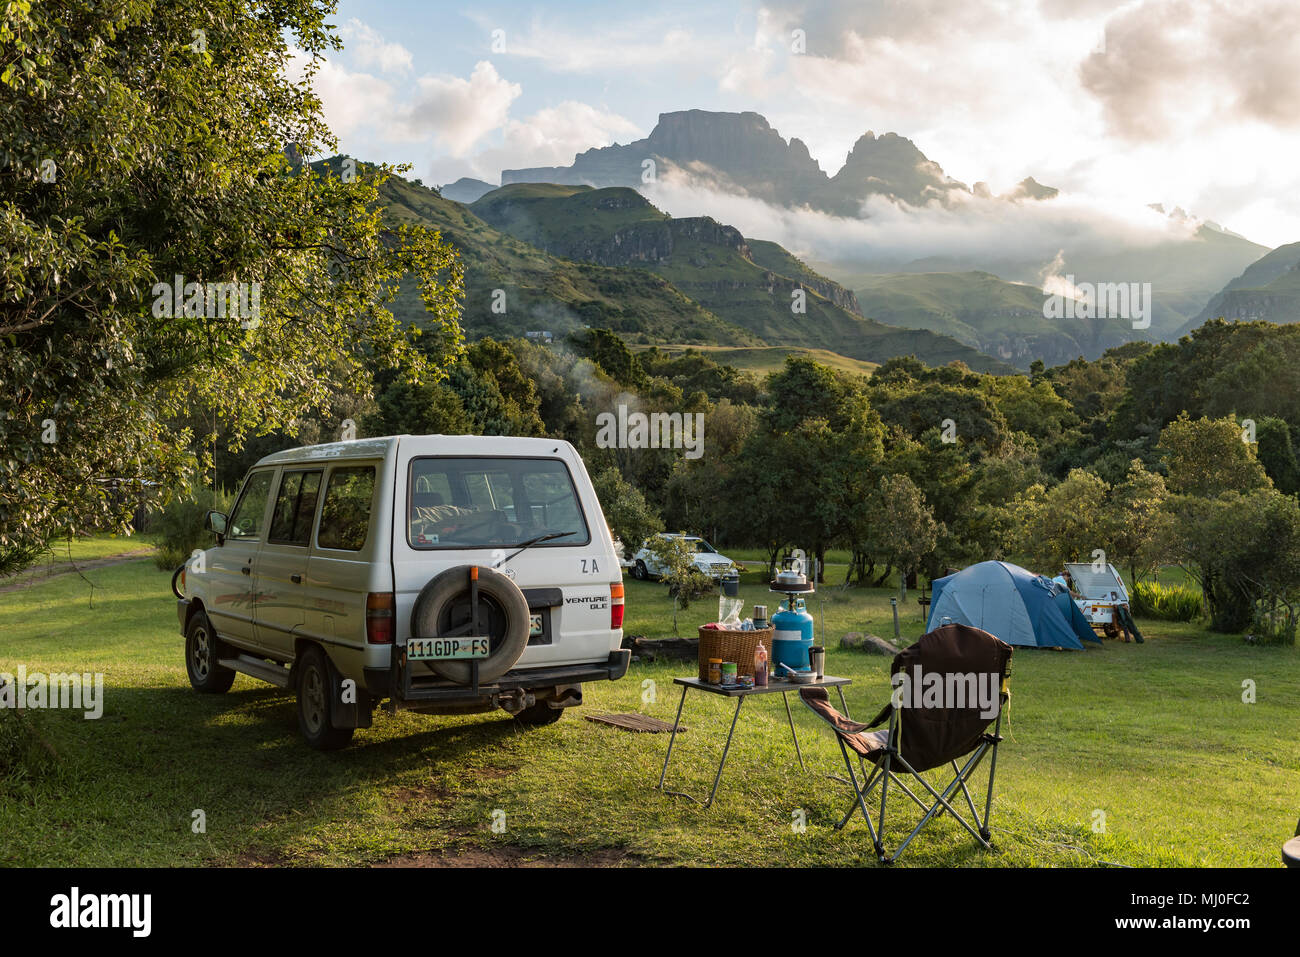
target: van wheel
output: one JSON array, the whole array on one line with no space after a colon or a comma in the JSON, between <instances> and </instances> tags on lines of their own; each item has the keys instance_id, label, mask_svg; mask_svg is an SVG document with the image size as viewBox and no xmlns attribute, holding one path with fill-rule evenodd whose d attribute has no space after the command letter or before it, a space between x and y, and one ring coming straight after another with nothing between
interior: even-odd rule
<instances>
[{"instance_id":1,"label":"van wheel","mask_svg":"<svg viewBox=\"0 0 1300 957\"><path fill-rule=\"evenodd\" d=\"M310 747L324 751L337 750L346 746L352 738L354 729L349 728L341 729L333 727L330 721L330 704L335 684L328 659L320 648L313 645L305 650L295 667L297 690L297 708L299 729Z\"/></svg>"},{"instance_id":2,"label":"van wheel","mask_svg":"<svg viewBox=\"0 0 1300 957\"><path fill-rule=\"evenodd\" d=\"M235 681L236 671L218 664L218 660L225 651L224 643L218 639L205 613L201 610L192 616L186 630L185 653L187 674L193 688L200 693L218 694L227 692Z\"/></svg>"},{"instance_id":3,"label":"van wheel","mask_svg":"<svg viewBox=\"0 0 1300 957\"><path fill-rule=\"evenodd\" d=\"M567 709L563 708L552 709L547 702L542 701L520 711L514 717L521 724L532 727L545 726L557 722L564 714Z\"/></svg>"},{"instance_id":4,"label":"van wheel","mask_svg":"<svg viewBox=\"0 0 1300 957\"><path fill-rule=\"evenodd\" d=\"M633 570L633 577L639 580L647 580L648 576L648 570L643 560L637 560Z\"/></svg>"},{"instance_id":5,"label":"van wheel","mask_svg":"<svg viewBox=\"0 0 1300 957\"><path fill-rule=\"evenodd\" d=\"M489 638L489 655L479 661L479 681L486 683L495 681L511 669L527 647L530 625L530 615L526 600L516 583L497 570L480 566L478 570L478 618L481 635ZM469 565L448 569L431 579L421 591L412 609L410 632L415 637L437 637L462 628L471 621ZM434 672L444 678L462 685L471 684L472 678L470 662L466 660L435 660L427 662Z\"/></svg>"}]
</instances>

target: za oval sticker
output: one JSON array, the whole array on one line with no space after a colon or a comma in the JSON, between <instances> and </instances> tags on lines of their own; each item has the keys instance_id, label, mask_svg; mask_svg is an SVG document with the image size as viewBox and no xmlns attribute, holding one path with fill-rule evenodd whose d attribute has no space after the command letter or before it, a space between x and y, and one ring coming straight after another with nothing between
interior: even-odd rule
<instances>
[{"instance_id":1,"label":"za oval sticker","mask_svg":"<svg viewBox=\"0 0 1300 957\"><path fill-rule=\"evenodd\" d=\"M604 559L597 557L584 557L577 560L579 574L588 575L596 575L603 574L604 570L602 566L606 563Z\"/></svg>"}]
</instances>

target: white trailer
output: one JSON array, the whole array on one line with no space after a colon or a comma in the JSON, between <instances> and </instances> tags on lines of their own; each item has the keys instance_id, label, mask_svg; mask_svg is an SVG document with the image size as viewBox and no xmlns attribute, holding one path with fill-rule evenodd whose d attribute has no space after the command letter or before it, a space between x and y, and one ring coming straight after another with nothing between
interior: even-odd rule
<instances>
[{"instance_id":1,"label":"white trailer","mask_svg":"<svg viewBox=\"0 0 1300 957\"><path fill-rule=\"evenodd\" d=\"M1129 603L1129 597L1121 576L1112 564L1101 566L1089 563L1067 563L1065 567L1073 583L1073 590L1079 597L1073 599L1091 625L1109 636L1113 636L1120 631L1115 609L1120 605Z\"/></svg>"}]
</instances>

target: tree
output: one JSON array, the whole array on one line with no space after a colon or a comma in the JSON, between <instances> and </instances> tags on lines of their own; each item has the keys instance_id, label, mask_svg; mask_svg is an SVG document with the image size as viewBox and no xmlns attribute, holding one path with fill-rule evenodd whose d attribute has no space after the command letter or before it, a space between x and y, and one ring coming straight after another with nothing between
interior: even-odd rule
<instances>
[{"instance_id":1,"label":"tree","mask_svg":"<svg viewBox=\"0 0 1300 957\"><path fill-rule=\"evenodd\" d=\"M570 335L569 341L580 355L590 359L617 382L629 388L644 388L648 378L639 360L627 347L621 338L609 329L596 328L576 332Z\"/></svg>"},{"instance_id":2,"label":"tree","mask_svg":"<svg viewBox=\"0 0 1300 957\"><path fill-rule=\"evenodd\" d=\"M669 593L673 598L673 624L674 634L678 634L678 611L687 609L692 601L711 593L714 587L713 580L694 563L695 552L693 543L685 539L683 534L677 537L658 536L650 540L649 550L661 571L660 578L669 585Z\"/></svg>"},{"instance_id":3,"label":"tree","mask_svg":"<svg viewBox=\"0 0 1300 957\"><path fill-rule=\"evenodd\" d=\"M759 416L760 426L750 436L741 457L746 481L753 484L755 495L737 495L732 507L737 519L752 528L763 525L761 539L768 548L771 570L781 547L793 544L807 549L823 570L826 548L847 536L854 510L870 488L875 467L883 457L884 427L870 405L861 379L842 375L805 357L787 357L784 368L768 377L766 403Z\"/></svg>"},{"instance_id":4,"label":"tree","mask_svg":"<svg viewBox=\"0 0 1300 957\"><path fill-rule=\"evenodd\" d=\"M1285 493L1293 495L1300 491L1300 464L1297 460L1290 429L1284 420L1270 415L1259 418L1256 427L1257 453L1258 459L1276 488Z\"/></svg>"},{"instance_id":5,"label":"tree","mask_svg":"<svg viewBox=\"0 0 1300 957\"><path fill-rule=\"evenodd\" d=\"M258 0L89 3L53 0L45 3L7 3L0 13L0 359L0 554L38 547L57 529L125 528L132 505L107 495L101 478L132 482L144 490L176 485L188 460L189 433L167 427L168 417L199 406L225 423L235 445L246 434L271 431L327 400L338 369L358 393L368 390L372 368L402 366L433 381L460 347L457 303L462 271L454 252L437 234L409 225L384 224L375 187L394 170L338 159L316 167L295 164L286 154L317 156L335 147L310 84L324 51L341 47L325 20L333 6L325 0ZM418 355L387 305L408 273L416 276L427 311L419 326L429 346Z\"/></svg>"},{"instance_id":6,"label":"tree","mask_svg":"<svg viewBox=\"0 0 1300 957\"><path fill-rule=\"evenodd\" d=\"M897 569L905 579L918 570L922 559L933 551L943 530L928 506L921 491L911 479L902 474L886 474L880 480L859 511L852 542L853 558L849 574L866 585L866 561L881 562L888 569Z\"/></svg>"},{"instance_id":7,"label":"tree","mask_svg":"<svg viewBox=\"0 0 1300 957\"><path fill-rule=\"evenodd\" d=\"M1168 467L1168 486L1171 493L1205 497L1212 497L1228 491L1248 491L1271 486L1271 481L1252 451L1252 446L1243 440L1242 427L1231 417L1212 419L1204 417L1192 421L1185 412L1160 431L1159 447L1165 454Z\"/></svg>"},{"instance_id":8,"label":"tree","mask_svg":"<svg viewBox=\"0 0 1300 957\"><path fill-rule=\"evenodd\" d=\"M1058 572L1065 563L1093 559L1094 550L1104 548L1106 532L1104 516L1108 487L1104 481L1086 470L1075 469L1061 482L1047 490L1040 485L1032 486L1014 505L1021 518L1016 544L1017 548L1042 573Z\"/></svg>"},{"instance_id":9,"label":"tree","mask_svg":"<svg viewBox=\"0 0 1300 957\"><path fill-rule=\"evenodd\" d=\"M1164 539L1164 526L1168 516L1164 508L1167 497L1165 481L1159 473L1148 471L1140 459L1133 459L1125 480L1112 488L1109 506L1106 514L1108 553L1114 561L1129 568L1131 581L1136 583L1160 563L1160 544Z\"/></svg>"},{"instance_id":10,"label":"tree","mask_svg":"<svg viewBox=\"0 0 1300 957\"><path fill-rule=\"evenodd\" d=\"M1239 631L1251 624L1256 603L1278 599L1293 605L1300 586L1300 502L1269 487L1244 492L1230 491L1212 499L1185 495L1172 497L1167 507L1173 519L1167 527L1166 551L1202 586L1213 630L1228 632Z\"/></svg>"},{"instance_id":11,"label":"tree","mask_svg":"<svg viewBox=\"0 0 1300 957\"><path fill-rule=\"evenodd\" d=\"M641 491L625 481L617 469L611 466L593 476L593 485L607 521L614 536L623 542L624 546L634 551L638 550L645 541L663 530L663 523L659 516L646 500Z\"/></svg>"}]
</instances>

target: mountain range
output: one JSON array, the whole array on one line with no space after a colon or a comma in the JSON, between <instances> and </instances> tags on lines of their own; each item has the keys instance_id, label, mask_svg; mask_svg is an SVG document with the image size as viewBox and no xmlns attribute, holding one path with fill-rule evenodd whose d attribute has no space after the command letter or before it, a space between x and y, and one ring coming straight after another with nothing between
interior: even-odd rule
<instances>
[{"instance_id":1,"label":"mountain range","mask_svg":"<svg viewBox=\"0 0 1300 957\"><path fill-rule=\"evenodd\" d=\"M1186 334L1209 319L1220 317L1236 321L1263 320L1278 323L1300 322L1300 243L1290 243L1276 248L1253 263L1239 276L1233 279L1179 330L1179 335Z\"/></svg>"},{"instance_id":2,"label":"mountain range","mask_svg":"<svg viewBox=\"0 0 1300 957\"><path fill-rule=\"evenodd\" d=\"M798 137L786 141L758 112L729 113L691 110L661 114L650 136L628 144L594 148L577 155L572 166L502 170L502 184L543 182L573 185L637 187L670 171L684 171L702 184L722 191L745 194L785 208L805 206L838 215L857 216L866 198L877 195L915 206L951 200L953 192L972 193L976 190L947 176L938 164L928 159L910 140L889 131L878 136L869 131L857 140L839 171L828 176ZM1056 191L1027 178L1008 199L1044 199L1055 195ZM987 196L989 188L980 182L975 188Z\"/></svg>"},{"instance_id":3,"label":"mountain range","mask_svg":"<svg viewBox=\"0 0 1300 957\"><path fill-rule=\"evenodd\" d=\"M823 277L775 243L749 243L738 231L710 219L672 220L634 191L546 186L509 187L489 193L471 206L444 198L438 191L393 175L379 189L385 215L392 221L418 224L437 231L458 250L466 270L461 322L468 338L518 336L541 331L557 337L585 327L613 329L632 345L721 347L745 355L754 368L779 366L786 350L845 357L844 367L864 368L897 355L911 354L934 366L960 359L975 370L1004 373L1012 367L946 335L885 325L856 314L854 294ZM407 284L390 307L401 321L421 324L425 310L416 289ZM340 174L341 156L312 164ZM791 310L794 290L801 290L803 311ZM613 234L623 238L611 245L603 237ZM535 210L533 217L520 210L520 203Z\"/></svg>"},{"instance_id":4,"label":"mountain range","mask_svg":"<svg viewBox=\"0 0 1300 957\"><path fill-rule=\"evenodd\" d=\"M934 365L958 359L983 370L1007 369L1006 365L949 336L918 327L903 329L863 317L855 294L813 270L775 242L750 242L739 230L708 217L673 218L658 209L637 191L626 187L597 188L559 184L512 184L486 194L468 207L481 221L560 259L654 274L725 322L741 328L770 345L825 349L853 359L878 362L895 355L914 353Z\"/></svg>"},{"instance_id":5,"label":"mountain range","mask_svg":"<svg viewBox=\"0 0 1300 957\"><path fill-rule=\"evenodd\" d=\"M1175 337L1201 315L1212 298L1269 250L1213 223L1196 221L1182 210L1152 207L1168 220L1168 237L1129 239L1103 225L1084 241L1063 214L1059 237L1047 236L1031 249L1019 239L1041 216L1021 228L1016 215L1021 206L1050 212L1060 192L1029 177L999 196L981 181L969 186L951 177L910 140L893 132L862 134L833 175L823 170L799 138L786 139L759 114L688 110L661 114L649 136L625 145L615 144L578 153L571 165L502 170L502 184L543 183L572 186L646 188L647 181L680 173L698 188L753 198L783 209L816 211L849 221L870 221L873 201L893 204L914 236L934 209L945 210L952 223L1000 209L1006 224L993 231L1006 242L975 238L958 251L910 256L890 244L887 228L878 250L866 252L828 238L803 256L808 268L856 292L866 316L950 334L1020 360L1035 349L1045 358L1077 352L1090 357L1116 332L1090 328L1022 329L1032 307L1030 289L1003 290L1019 304L1011 310L997 300L989 310L987 273L1012 285L1041 287L1054 255L1063 269L1082 282L1151 282L1153 289L1152 327L1136 334L1155 340ZM890 292L938 283L944 287L937 307L898 311L898 304L867 293L884 285ZM443 193L467 203L480 201L491 184L462 178ZM1258 307L1276 310L1279 299L1241 298L1237 306L1245 315ZM880 276L925 273L922 280L881 282Z\"/></svg>"}]
</instances>

